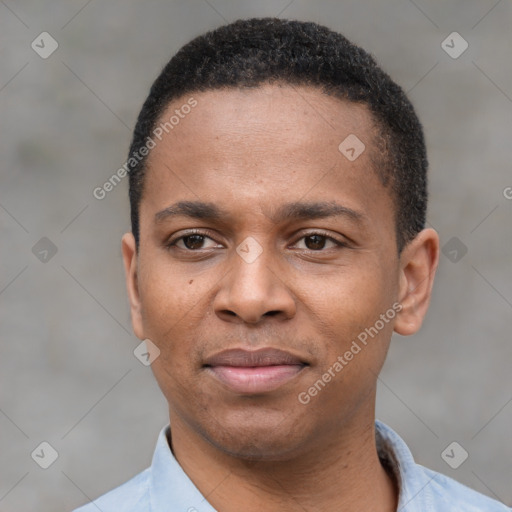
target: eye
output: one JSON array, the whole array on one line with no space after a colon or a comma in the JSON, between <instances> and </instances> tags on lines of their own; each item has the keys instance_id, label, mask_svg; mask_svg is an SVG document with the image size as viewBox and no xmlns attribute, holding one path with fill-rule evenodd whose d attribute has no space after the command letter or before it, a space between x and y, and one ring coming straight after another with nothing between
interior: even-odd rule
<instances>
[{"instance_id":1,"label":"eye","mask_svg":"<svg viewBox=\"0 0 512 512\"><path fill-rule=\"evenodd\" d=\"M192 230L186 234L179 237L171 240L165 244L168 249L175 247L182 250L187 251L197 251L203 249L213 248L215 246L207 247L203 247L205 240L209 240L214 241L207 233L197 230ZM217 246L218 244L214 245Z\"/></svg>"},{"instance_id":2,"label":"eye","mask_svg":"<svg viewBox=\"0 0 512 512\"><path fill-rule=\"evenodd\" d=\"M326 248L326 243L335 244L329 248L343 247L347 247L348 245L340 240L338 240L327 234L322 232L312 232L306 234L299 239L296 243L302 240L304 240L305 249L313 251L319 252Z\"/></svg>"},{"instance_id":3,"label":"eye","mask_svg":"<svg viewBox=\"0 0 512 512\"><path fill-rule=\"evenodd\" d=\"M183 251L192 252L198 252L205 249L211 249L220 246L207 233L199 230L192 230L186 234L171 240L165 244L166 249L176 248ZM329 249L341 247L348 247L348 244L340 240L338 240L326 233L322 232L311 232L304 235L294 243L295 245L304 240L304 247L299 247L299 249L303 249L314 252L323 252L324 249ZM203 246L208 239L215 244L208 247ZM330 248L327 244L331 244Z\"/></svg>"}]
</instances>

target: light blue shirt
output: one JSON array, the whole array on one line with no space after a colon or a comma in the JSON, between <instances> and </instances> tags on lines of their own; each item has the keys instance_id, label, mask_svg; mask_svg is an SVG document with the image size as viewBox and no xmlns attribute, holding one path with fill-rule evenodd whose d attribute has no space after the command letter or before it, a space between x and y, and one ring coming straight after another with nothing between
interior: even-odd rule
<instances>
[{"instance_id":1,"label":"light blue shirt","mask_svg":"<svg viewBox=\"0 0 512 512\"><path fill-rule=\"evenodd\" d=\"M416 464L406 444L392 429L381 422L376 420L376 439L380 458L390 462L399 486L399 495L398 512L512 512L512 509L465 486L447 477ZM151 466L124 484L85 506L79 508L74 512L217 512L203 496L183 470L171 452L167 440L168 426L160 431Z\"/></svg>"}]
</instances>

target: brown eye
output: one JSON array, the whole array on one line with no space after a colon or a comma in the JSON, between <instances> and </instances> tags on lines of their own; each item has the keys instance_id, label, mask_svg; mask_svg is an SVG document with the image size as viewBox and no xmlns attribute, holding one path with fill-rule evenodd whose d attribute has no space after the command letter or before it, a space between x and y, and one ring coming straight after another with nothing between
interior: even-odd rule
<instances>
[{"instance_id":1,"label":"brown eye","mask_svg":"<svg viewBox=\"0 0 512 512\"><path fill-rule=\"evenodd\" d=\"M319 250L324 248L326 241L326 237L322 235L309 235L311 236L304 237L306 247L311 250Z\"/></svg>"},{"instance_id":2,"label":"brown eye","mask_svg":"<svg viewBox=\"0 0 512 512\"><path fill-rule=\"evenodd\" d=\"M166 249L179 249L177 250L192 252L204 249L212 249L219 246L206 232L198 231L189 231L188 233L176 238L174 238L165 244ZM210 246L205 246L208 242L210 240Z\"/></svg>"},{"instance_id":3,"label":"brown eye","mask_svg":"<svg viewBox=\"0 0 512 512\"><path fill-rule=\"evenodd\" d=\"M336 240L332 237L322 233L318 232L314 232L305 235L299 239L296 243L302 242L305 245L301 248L313 251L322 252L323 249L339 248L348 246L344 242ZM325 245L329 243L332 244L330 247Z\"/></svg>"},{"instance_id":4,"label":"brown eye","mask_svg":"<svg viewBox=\"0 0 512 512\"><path fill-rule=\"evenodd\" d=\"M181 238L185 247L190 250L193 250L200 249L204 242L204 238L206 238L202 235L195 234L193 235L188 235Z\"/></svg>"}]
</instances>

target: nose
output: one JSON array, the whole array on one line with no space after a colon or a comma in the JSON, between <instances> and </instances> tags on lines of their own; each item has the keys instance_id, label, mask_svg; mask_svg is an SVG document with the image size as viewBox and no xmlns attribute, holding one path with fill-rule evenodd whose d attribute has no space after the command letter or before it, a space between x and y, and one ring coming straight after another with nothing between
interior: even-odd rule
<instances>
[{"instance_id":1,"label":"nose","mask_svg":"<svg viewBox=\"0 0 512 512\"><path fill-rule=\"evenodd\" d=\"M214 310L218 317L226 321L251 324L258 324L266 317L279 317L284 320L292 318L297 310L293 295L284 281L283 275L272 260L270 250L266 249L253 261L244 259L237 253L233 252L230 263L230 269L224 277L214 301Z\"/></svg>"}]
</instances>

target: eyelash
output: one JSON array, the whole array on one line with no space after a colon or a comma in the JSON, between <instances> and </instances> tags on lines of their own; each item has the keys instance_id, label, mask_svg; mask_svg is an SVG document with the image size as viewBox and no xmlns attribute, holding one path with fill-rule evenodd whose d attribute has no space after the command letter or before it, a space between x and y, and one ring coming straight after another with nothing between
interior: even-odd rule
<instances>
[{"instance_id":1,"label":"eyelash","mask_svg":"<svg viewBox=\"0 0 512 512\"><path fill-rule=\"evenodd\" d=\"M194 229L179 237L171 240L165 243L165 248L168 249L176 248L182 251L189 252L199 252L203 249L192 250L187 248L183 249L175 246L179 241L190 236L197 235L207 238L215 241L208 232L203 231ZM338 248L342 248L350 246L346 243L341 241L334 238L325 232L321 231L313 231L302 235L295 243L305 238L311 237L316 235L321 236L334 243ZM306 251L314 253L326 252L326 250L322 249L317 250L305 249Z\"/></svg>"}]
</instances>

